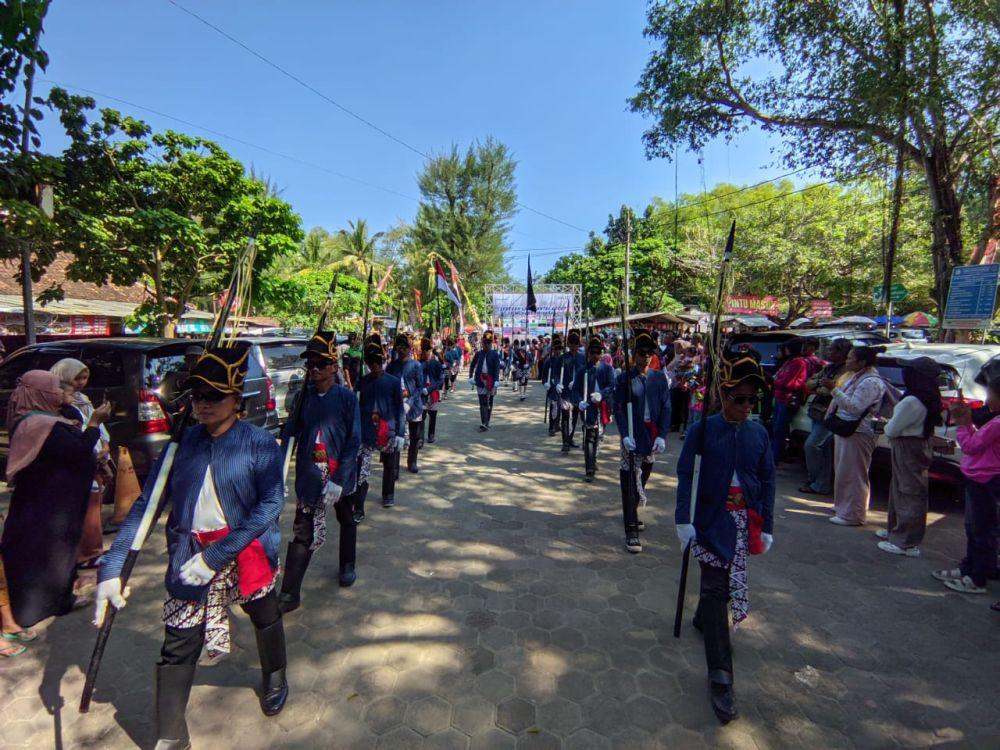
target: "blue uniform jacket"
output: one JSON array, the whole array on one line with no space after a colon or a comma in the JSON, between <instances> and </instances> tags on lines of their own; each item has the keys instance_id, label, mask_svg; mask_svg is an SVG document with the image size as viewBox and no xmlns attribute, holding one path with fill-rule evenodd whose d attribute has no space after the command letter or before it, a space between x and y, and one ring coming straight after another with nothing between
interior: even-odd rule
<instances>
[{"instance_id":1,"label":"blue uniform jacket","mask_svg":"<svg viewBox=\"0 0 1000 750\"><path fill-rule=\"evenodd\" d=\"M574 406L582 399L582 370L587 364L585 353L578 351L574 354L567 351L564 355L563 377L562 379L563 389L562 399L572 402ZM579 380L577 378L578 372L581 376Z\"/></svg>"},{"instance_id":2,"label":"blue uniform jacket","mask_svg":"<svg viewBox=\"0 0 1000 750\"><path fill-rule=\"evenodd\" d=\"M280 532L278 521L284 502L283 469L282 455L275 440L266 430L238 420L225 434L213 439L201 424L190 428L184 434L178 448L165 492L169 493L171 509L166 526L169 559L165 576L165 586L170 596L190 601L203 601L208 586L186 586L180 579L180 567L198 552L203 552L206 564L216 572L234 561L237 555L256 539L260 540L273 571L277 567ZM165 448L147 479L144 490L132 507L107 554L102 559L99 580L104 581L120 576L129 548L133 541L165 454ZM230 530L227 536L203 549L192 535L193 514L209 464L219 502Z\"/></svg>"},{"instance_id":3,"label":"blue uniform jacket","mask_svg":"<svg viewBox=\"0 0 1000 750\"><path fill-rule=\"evenodd\" d=\"M422 363L426 387L431 391L443 389L445 380L445 369L436 356L432 356L430 359Z\"/></svg>"},{"instance_id":4,"label":"blue uniform jacket","mask_svg":"<svg viewBox=\"0 0 1000 750\"><path fill-rule=\"evenodd\" d=\"M633 366L631 382L632 386L633 422L630 434L636 445L636 454L640 456L649 456L652 452L653 438L645 425L648 413L648 420L655 426L656 436L666 439L670 424L671 406L668 380L662 371L647 369L646 374L641 376ZM618 374L614 396L615 420L621 436L626 437L625 427L627 420L626 376L624 372Z\"/></svg>"},{"instance_id":5,"label":"blue uniform jacket","mask_svg":"<svg viewBox=\"0 0 1000 750\"><path fill-rule=\"evenodd\" d=\"M533 355L529 350L521 348L523 349L518 349L512 354L514 367L521 369L526 369L530 367L533 362Z\"/></svg>"},{"instance_id":6,"label":"blue uniform jacket","mask_svg":"<svg viewBox=\"0 0 1000 750\"><path fill-rule=\"evenodd\" d=\"M390 364L386 369L387 373L400 379L405 390L404 398L409 407L406 414L406 419L410 421L420 421L423 415L424 403L422 392L425 382L423 365L410 357L404 362L397 360Z\"/></svg>"},{"instance_id":7,"label":"blue uniform jacket","mask_svg":"<svg viewBox=\"0 0 1000 750\"><path fill-rule=\"evenodd\" d=\"M595 365L587 365L579 370L577 380L581 394L579 401L587 401L588 405L584 415L587 425L592 426L598 424L600 411L600 404L590 403L590 395L595 392L601 393L602 401L607 403L610 410L614 412L615 372L612 366L599 362ZM584 378L586 372L587 390L583 394Z\"/></svg>"},{"instance_id":8,"label":"blue uniform jacket","mask_svg":"<svg viewBox=\"0 0 1000 750\"><path fill-rule=\"evenodd\" d=\"M389 422L389 439L399 436L405 436L405 426L406 420L400 380L395 376L384 373L376 379L370 372L361 378L359 389L359 403L361 426L361 441L364 446L371 448L377 448L377 425L371 420L374 412Z\"/></svg>"},{"instance_id":9,"label":"blue uniform jacket","mask_svg":"<svg viewBox=\"0 0 1000 750\"><path fill-rule=\"evenodd\" d=\"M469 373L469 377L473 378L477 387L486 387L481 378L484 371L492 377L495 386L499 378L500 362L500 356L494 348L488 351L480 350L476 352L470 364Z\"/></svg>"},{"instance_id":10,"label":"blue uniform jacket","mask_svg":"<svg viewBox=\"0 0 1000 750\"><path fill-rule=\"evenodd\" d=\"M321 504L324 487L320 471L315 462L314 451L317 433L325 445L330 469L329 481L343 488L344 493L352 492L356 484L357 455L360 447L361 435L360 411L357 396L345 387L336 385L320 397L314 386L310 384L299 394L305 398L301 413L301 424L294 424L295 419L289 419L283 430L283 440L293 434L296 438L295 465L296 469L295 490L298 501L314 507ZM293 406L292 415L297 412Z\"/></svg>"},{"instance_id":11,"label":"blue uniform jacket","mask_svg":"<svg viewBox=\"0 0 1000 750\"><path fill-rule=\"evenodd\" d=\"M705 445L700 472L694 521L698 542L728 563L735 557L736 526L725 506L734 471L739 479L746 505L760 513L763 521L762 532L773 534L773 515L775 491L775 470L767 430L758 423L751 421L735 424L727 422L720 413L705 420L700 420L688 429L677 467L678 485L676 496L675 523L680 524L691 523L691 501L695 456L700 445L702 429L705 429Z\"/></svg>"}]
</instances>

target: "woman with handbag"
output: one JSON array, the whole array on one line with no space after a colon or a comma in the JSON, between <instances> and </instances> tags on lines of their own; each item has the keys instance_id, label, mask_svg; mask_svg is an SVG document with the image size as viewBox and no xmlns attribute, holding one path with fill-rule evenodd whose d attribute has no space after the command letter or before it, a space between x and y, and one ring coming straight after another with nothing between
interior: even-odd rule
<instances>
[{"instance_id":1,"label":"woman with handbag","mask_svg":"<svg viewBox=\"0 0 1000 750\"><path fill-rule=\"evenodd\" d=\"M886 386L875 367L876 356L885 350L881 347L858 346L848 354L845 366L850 377L838 388L833 379L825 379L821 385L830 390L832 399L825 423L835 437L834 450L835 477L834 486L834 516L828 520L835 525L848 526L862 526L865 522L870 496L869 470L876 441L873 423L873 412L878 410L886 391Z\"/></svg>"}]
</instances>

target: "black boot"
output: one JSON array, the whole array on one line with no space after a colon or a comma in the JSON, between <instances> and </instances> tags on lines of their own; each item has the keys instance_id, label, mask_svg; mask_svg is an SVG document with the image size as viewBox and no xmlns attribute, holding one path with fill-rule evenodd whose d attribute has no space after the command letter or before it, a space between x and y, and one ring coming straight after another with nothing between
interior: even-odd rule
<instances>
[{"instance_id":1,"label":"black boot","mask_svg":"<svg viewBox=\"0 0 1000 750\"><path fill-rule=\"evenodd\" d=\"M288 544L283 575L281 590L278 597L278 608L283 614L296 610L300 605L300 595L302 582L310 561L312 553L308 546L299 542L293 541Z\"/></svg>"},{"instance_id":2,"label":"black boot","mask_svg":"<svg viewBox=\"0 0 1000 750\"><path fill-rule=\"evenodd\" d=\"M278 714L282 709L287 699L289 691L286 675L286 661L285 638L282 619L280 619L271 625L255 630L262 671L262 687L260 697L260 705L264 715L271 716Z\"/></svg>"},{"instance_id":3,"label":"black boot","mask_svg":"<svg viewBox=\"0 0 1000 750\"><path fill-rule=\"evenodd\" d=\"M395 452L383 454L382 502L383 507L391 507L395 505L394 496L394 491L395 483L398 473L398 469L400 453L396 450Z\"/></svg>"},{"instance_id":4,"label":"black boot","mask_svg":"<svg viewBox=\"0 0 1000 750\"><path fill-rule=\"evenodd\" d=\"M189 665L156 665L156 721L157 739L156 750L188 750L191 746L185 716L186 708L196 668L195 664Z\"/></svg>"},{"instance_id":5,"label":"black boot","mask_svg":"<svg viewBox=\"0 0 1000 750\"><path fill-rule=\"evenodd\" d=\"M570 432L570 415L568 411L564 409L560 409L560 424L562 436L562 452L569 452L571 448L572 442Z\"/></svg>"},{"instance_id":6,"label":"black boot","mask_svg":"<svg viewBox=\"0 0 1000 750\"><path fill-rule=\"evenodd\" d=\"M351 586L356 580L355 566L356 552L357 527L353 520L352 503L353 498L349 497L337 503L335 507L337 517L340 527L339 550L339 584L342 588Z\"/></svg>"},{"instance_id":7,"label":"black boot","mask_svg":"<svg viewBox=\"0 0 1000 750\"><path fill-rule=\"evenodd\" d=\"M428 427L427 442L432 445L435 441L437 413L436 411L430 411L428 418Z\"/></svg>"},{"instance_id":8,"label":"black boot","mask_svg":"<svg viewBox=\"0 0 1000 750\"><path fill-rule=\"evenodd\" d=\"M640 471L640 479L642 487L645 488L648 480L651 474L653 467L653 463L642 463Z\"/></svg>"},{"instance_id":9,"label":"black boot","mask_svg":"<svg viewBox=\"0 0 1000 750\"><path fill-rule=\"evenodd\" d=\"M422 416L419 429L418 448L422 449L424 447L425 437L425 429L429 411L425 410Z\"/></svg>"},{"instance_id":10,"label":"black boot","mask_svg":"<svg viewBox=\"0 0 1000 750\"><path fill-rule=\"evenodd\" d=\"M355 524L360 524L365 518L365 502L369 487L369 483L366 481L359 486L354 494L354 499L353 506L354 510L353 515L353 520Z\"/></svg>"},{"instance_id":11,"label":"black boot","mask_svg":"<svg viewBox=\"0 0 1000 750\"><path fill-rule=\"evenodd\" d=\"M409 472L414 473L418 473L417 459L419 446L421 441L420 436L422 428L422 422L409 422L409 436L410 440L408 448L408 454L407 467Z\"/></svg>"},{"instance_id":12,"label":"black boot","mask_svg":"<svg viewBox=\"0 0 1000 750\"><path fill-rule=\"evenodd\" d=\"M709 678L710 699L713 710L722 724L726 724L738 718L739 714L736 705L734 692L730 676L720 672L715 674L715 679ZM716 679L723 679L728 678L729 682L718 682Z\"/></svg>"},{"instance_id":13,"label":"black boot","mask_svg":"<svg viewBox=\"0 0 1000 750\"><path fill-rule=\"evenodd\" d=\"M623 517L626 540L625 545L627 550L632 553L638 553L642 551L641 543L638 533L638 525L636 517L636 507L633 499L634 487L634 476L627 471L620 471L620 489L622 500Z\"/></svg>"}]
</instances>

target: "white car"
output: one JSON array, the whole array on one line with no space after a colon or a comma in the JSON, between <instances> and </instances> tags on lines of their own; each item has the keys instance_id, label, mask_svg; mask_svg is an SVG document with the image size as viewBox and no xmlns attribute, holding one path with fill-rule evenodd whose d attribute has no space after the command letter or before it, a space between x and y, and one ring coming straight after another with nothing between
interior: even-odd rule
<instances>
[{"instance_id":1,"label":"white car","mask_svg":"<svg viewBox=\"0 0 1000 750\"><path fill-rule=\"evenodd\" d=\"M985 364L1000 357L1000 345L917 343L906 343L890 346L886 353L879 356L876 366L883 378L899 390L903 390L903 371L908 361L924 356L929 357L943 367L940 381L941 397L946 407L961 396L975 409L983 407L986 397L986 386L976 382L976 377ZM935 479L957 480L961 478L959 466L962 454L955 438L956 429L946 411L943 425L937 428L932 444L933 454L930 475ZM791 427L794 437L800 441L804 440L813 426L804 406L796 414ZM879 434L876 450L889 451L888 438Z\"/></svg>"}]
</instances>

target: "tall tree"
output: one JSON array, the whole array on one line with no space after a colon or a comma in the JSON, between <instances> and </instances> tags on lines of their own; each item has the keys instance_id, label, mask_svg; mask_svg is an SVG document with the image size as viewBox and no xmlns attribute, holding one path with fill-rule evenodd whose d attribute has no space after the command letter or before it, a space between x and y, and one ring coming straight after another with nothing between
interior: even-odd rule
<instances>
[{"instance_id":1,"label":"tall tree","mask_svg":"<svg viewBox=\"0 0 1000 750\"><path fill-rule=\"evenodd\" d=\"M192 298L212 296L225 285L223 281L254 231L257 239L256 275L277 256L294 252L302 237L299 217L263 183L247 175L242 164L213 142L171 131L154 134L146 123L105 108L93 122L87 117L94 101L54 89L51 96L71 141L62 157L63 178L57 190L66 249L74 254L66 275L74 280L125 285L146 283L152 295L139 312L153 317L160 332L170 336Z\"/></svg>"},{"instance_id":2,"label":"tall tree","mask_svg":"<svg viewBox=\"0 0 1000 750\"><path fill-rule=\"evenodd\" d=\"M508 277L504 262L509 223L516 211L515 162L506 146L490 138L480 143L473 144L462 156L455 145L448 154L435 157L428 162L418 180L422 199L419 206L412 236L415 252L426 254L431 250L455 263L472 302L481 304L485 284L507 281ZM421 290L429 291L425 280Z\"/></svg>"},{"instance_id":3,"label":"tall tree","mask_svg":"<svg viewBox=\"0 0 1000 750\"><path fill-rule=\"evenodd\" d=\"M901 148L907 161L924 175L931 207L936 302L943 307L952 268L965 259L969 233L963 227L963 209L970 195L984 194L1000 172L995 146L1000 126L1000 22L995 1L925 0L665 0L650 5L646 34L661 45L651 55L630 107L656 120L644 137L648 157L671 157L677 144L699 149L718 135L731 139L754 124L785 138L785 161L792 166L820 166L827 172L869 170L888 157L884 152ZM975 221L984 223L995 214L996 206L982 203Z\"/></svg>"},{"instance_id":4,"label":"tall tree","mask_svg":"<svg viewBox=\"0 0 1000 750\"><path fill-rule=\"evenodd\" d=\"M369 270L375 263L376 247L383 234L381 231L370 236L367 223L363 218L356 221L348 221L349 229L340 229L335 238L335 244L340 256L333 264L335 268L353 273L360 278L367 278Z\"/></svg>"}]
</instances>

